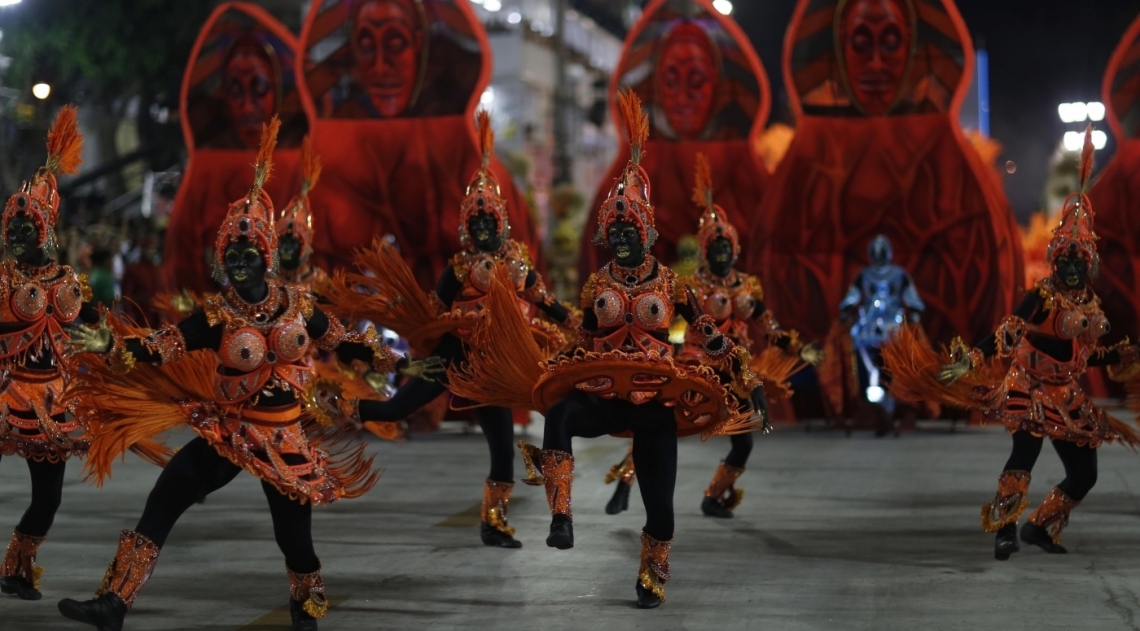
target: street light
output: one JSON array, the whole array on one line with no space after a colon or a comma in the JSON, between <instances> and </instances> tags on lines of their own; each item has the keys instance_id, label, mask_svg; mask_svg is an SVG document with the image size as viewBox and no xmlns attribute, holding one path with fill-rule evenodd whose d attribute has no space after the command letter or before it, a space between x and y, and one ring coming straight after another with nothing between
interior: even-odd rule
<instances>
[{"instance_id":1,"label":"street light","mask_svg":"<svg viewBox=\"0 0 1140 631\"><path fill-rule=\"evenodd\" d=\"M502 5L500 0L484 0L483 6L487 10L491 12L496 12L502 9Z\"/></svg>"},{"instance_id":2,"label":"street light","mask_svg":"<svg viewBox=\"0 0 1140 631\"><path fill-rule=\"evenodd\" d=\"M725 15L730 15L733 10L733 3L729 0L714 0L713 5L716 10Z\"/></svg>"},{"instance_id":3,"label":"street light","mask_svg":"<svg viewBox=\"0 0 1140 631\"><path fill-rule=\"evenodd\" d=\"M43 83L38 83L32 86L32 95L41 100L47 99L50 95L51 89L50 85Z\"/></svg>"},{"instance_id":4,"label":"street light","mask_svg":"<svg viewBox=\"0 0 1140 631\"><path fill-rule=\"evenodd\" d=\"M1063 140L1063 145L1066 151L1075 152L1082 150L1084 142L1084 132L1069 131L1064 133ZM1091 138L1094 149L1099 150L1104 149L1107 144L1107 134L1101 130L1093 130Z\"/></svg>"},{"instance_id":5,"label":"street light","mask_svg":"<svg viewBox=\"0 0 1140 631\"><path fill-rule=\"evenodd\" d=\"M1099 102L1075 102L1071 103L1063 103L1058 105L1058 113L1063 123L1072 123L1083 122L1087 120L1095 122L1103 120L1105 113L1105 107L1103 103Z\"/></svg>"},{"instance_id":6,"label":"street light","mask_svg":"<svg viewBox=\"0 0 1140 631\"><path fill-rule=\"evenodd\" d=\"M0 0L0 7L10 6L17 4L21 2L21 0Z\"/></svg>"}]
</instances>

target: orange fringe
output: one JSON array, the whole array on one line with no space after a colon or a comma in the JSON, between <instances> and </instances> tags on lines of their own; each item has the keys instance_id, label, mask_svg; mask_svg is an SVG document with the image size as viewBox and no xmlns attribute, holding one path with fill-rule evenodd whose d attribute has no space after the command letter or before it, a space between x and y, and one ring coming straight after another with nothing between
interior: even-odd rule
<instances>
[{"instance_id":1,"label":"orange fringe","mask_svg":"<svg viewBox=\"0 0 1140 631\"><path fill-rule=\"evenodd\" d=\"M921 328L905 324L882 349L884 368L891 378L889 389L892 396L902 401L912 403L936 403L962 409L973 409L979 406L978 393L985 393L1000 385L1006 373L999 360L994 359L950 385L945 384L936 377L942 366L953 362L948 348L938 352L933 349Z\"/></svg>"},{"instance_id":2,"label":"orange fringe","mask_svg":"<svg viewBox=\"0 0 1140 631\"><path fill-rule=\"evenodd\" d=\"M72 105L66 105L60 110L49 131L47 142L48 157L46 166L48 171L54 174L75 174L82 163L82 150L83 138L78 128L77 117L77 108Z\"/></svg>"},{"instance_id":3,"label":"orange fringe","mask_svg":"<svg viewBox=\"0 0 1140 631\"><path fill-rule=\"evenodd\" d=\"M713 190L711 168L706 155L702 152L698 152L696 156L695 177L695 184L692 196L692 201L698 206L702 208L713 208Z\"/></svg>"},{"instance_id":4,"label":"orange fringe","mask_svg":"<svg viewBox=\"0 0 1140 631\"><path fill-rule=\"evenodd\" d=\"M453 393L483 405L492 405L516 409L533 409L533 389L545 371L546 355L535 340L524 316L519 309L515 290L505 266L498 266L495 277L487 297L487 306L473 331L471 347L466 362L448 368L449 387Z\"/></svg>"},{"instance_id":5,"label":"orange fringe","mask_svg":"<svg viewBox=\"0 0 1140 631\"><path fill-rule=\"evenodd\" d=\"M649 120L643 110L641 100L631 88L625 88L618 93L619 107L623 124L628 131L631 148L631 159L634 164L640 164L643 146L649 135Z\"/></svg>"},{"instance_id":6,"label":"orange fringe","mask_svg":"<svg viewBox=\"0 0 1140 631\"><path fill-rule=\"evenodd\" d=\"M494 149L494 133L491 124L489 112L484 109L480 109L476 114L477 128L482 159L481 166L485 170L489 165L491 156Z\"/></svg>"},{"instance_id":7,"label":"orange fringe","mask_svg":"<svg viewBox=\"0 0 1140 631\"><path fill-rule=\"evenodd\" d=\"M143 442L188 422L177 401L209 401L213 399L214 377L218 364L215 353L209 351L195 351L176 363L160 367L141 363L125 375L112 374L99 357L85 359L86 370L82 382L71 391L79 399L74 413L86 422L93 438L84 469L86 479L94 479L100 487L110 475L115 459L123 456L127 450L140 445L145 454L158 442Z\"/></svg>"},{"instance_id":8,"label":"orange fringe","mask_svg":"<svg viewBox=\"0 0 1140 631\"><path fill-rule=\"evenodd\" d=\"M790 354L775 346L770 346L753 358L749 367L763 382L766 395L769 400L778 400L790 398L793 392L789 382L790 377L803 369L806 365L797 356Z\"/></svg>"}]
</instances>

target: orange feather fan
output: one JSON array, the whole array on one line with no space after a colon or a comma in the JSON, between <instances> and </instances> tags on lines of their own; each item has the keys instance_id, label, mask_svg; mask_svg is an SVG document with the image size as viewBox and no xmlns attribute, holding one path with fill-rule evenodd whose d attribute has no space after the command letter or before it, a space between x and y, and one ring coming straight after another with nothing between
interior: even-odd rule
<instances>
[{"instance_id":1,"label":"orange feather fan","mask_svg":"<svg viewBox=\"0 0 1140 631\"><path fill-rule=\"evenodd\" d=\"M55 174L76 174L82 161L82 150L83 138L78 129L77 116L77 107L68 104L60 110L49 131L47 143L48 155L46 167L49 172Z\"/></svg>"},{"instance_id":2,"label":"orange feather fan","mask_svg":"<svg viewBox=\"0 0 1140 631\"><path fill-rule=\"evenodd\" d=\"M643 110L641 100L632 89L627 88L618 93L619 109L622 121L628 132L631 149L631 159L635 165L641 163L643 146L649 135L649 119Z\"/></svg>"},{"instance_id":3,"label":"orange feather fan","mask_svg":"<svg viewBox=\"0 0 1140 631\"><path fill-rule=\"evenodd\" d=\"M255 164L255 173L254 192L258 193L271 176L273 153L276 146L278 133L280 128L280 119L275 115L268 124L263 126L261 141Z\"/></svg>"},{"instance_id":4,"label":"orange feather fan","mask_svg":"<svg viewBox=\"0 0 1140 631\"><path fill-rule=\"evenodd\" d=\"M481 109L476 113L477 130L482 159L481 166L484 169L488 168L494 148L494 133L491 125L490 114L485 109Z\"/></svg>"}]
</instances>

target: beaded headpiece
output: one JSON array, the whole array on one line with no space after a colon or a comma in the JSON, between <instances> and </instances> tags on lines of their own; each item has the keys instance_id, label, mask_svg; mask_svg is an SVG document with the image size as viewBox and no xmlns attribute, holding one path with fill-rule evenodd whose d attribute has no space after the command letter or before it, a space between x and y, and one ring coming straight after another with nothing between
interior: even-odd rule
<instances>
[{"instance_id":1,"label":"beaded headpiece","mask_svg":"<svg viewBox=\"0 0 1140 631\"><path fill-rule=\"evenodd\" d=\"M39 168L31 181L24 181L19 190L8 199L3 212L1 230L6 236L9 223L21 214L31 219L38 229L38 245L51 258L55 258L58 245L54 228L58 218L60 201L56 176L60 174L75 174L82 161L82 148L83 138L78 129L76 107L68 105L61 109L51 127L47 139L47 160L45 166Z\"/></svg>"},{"instance_id":2,"label":"beaded headpiece","mask_svg":"<svg viewBox=\"0 0 1140 631\"><path fill-rule=\"evenodd\" d=\"M255 166L254 184L246 196L230 205L227 216L220 228L215 247L214 276L219 283L224 277L224 253L228 246L245 238L259 249L266 264L268 276L274 276L279 268L273 204L268 194L264 191L263 186L270 176L272 168L272 155L275 148L281 120L275 115L268 125L263 126L262 138Z\"/></svg>"},{"instance_id":3,"label":"beaded headpiece","mask_svg":"<svg viewBox=\"0 0 1140 631\"><path fill-rule=\"evenodd\" d=\"M1055 262L1055 258L1067 253L1074 244L1079 255L1088 262L1089 278L1095 278L1099 272L1099 255L1096 248L1096 242L1098 238L1093 229L1094 213L1086 191L1093 164L1094 149L1091 137L1092 129L1090 125L1086 131L1080 166L1080 190L1069 195L1065 200L1060 224L1055 228L1047 252L1047 261L1051 265Z\"/></svg>"},{"instance_id":4,"label":"beaded headpiece","mask_svg":"<svg viewBox=\"0 0 1140 631\"><path fill-rule=\"evenodd\" d=\"M496 222L496 230L505 242L510 232L509 221L505 202L501 194L499 183L490 168L490 162L494 147L494 132L491 126L490 115L486 110L480 110L477 114L477 128L481 153L481 165L467 188L460 207L460 239L463 246L468 248L473 247L467 226L471 218L484 213L492 216Z\"/></svg>"},{"instance_id":5,"label":"beaded headpiece","mask_svg":"<svg viewBox=\"0 0 1140 631\"><path fill-rule=\"evenodd\" d=\"M297 239L301 245L300 257L303 265L312 252L313 229L312 224L312 212L308 195L319 179L322 167L320 157L313 151L310 136L303 138L301 151L302 171L301 189L299 193L282 212L276 226L277 239L290 235Z\"/></svg>"},{"instance_id":6,"label":"beaded headpiece","mask_svg":"<svg viewBox=\"0 0 1140 631\"><path fill-rule=\"evenodd\" d=\"M622 121L629 135L631 157L621 176L617 180L599 209L598 222L598 231L595 237L595 244L605 245L609 228L616 222L629 222L637 228L641 241L647 250L653 246L658 235L654 225L654 210L650 202L650 184L648 175L640 165L643 153L643 146L649 135L649 121L642 108L641 101L633 91L627 88L619 93L618 98Z\"/></svg>"},{"instance_id":7,"label":"beaded headpiece","mask_svg":"<svg viewBox=\"0 0 1140 631\"><path fill-rule=\"evenodd\" d=\"M736 229L728 220L724 209L714 203L711 168L705 154L699 152L696 157L695 182L692 201L703 209L698 229L697 238L701 251L702 265L707 259L708 249L717 238L726 238L732 245L732 261L735 262L740 253L740 240Z\"/></svg>"}]
</instances>

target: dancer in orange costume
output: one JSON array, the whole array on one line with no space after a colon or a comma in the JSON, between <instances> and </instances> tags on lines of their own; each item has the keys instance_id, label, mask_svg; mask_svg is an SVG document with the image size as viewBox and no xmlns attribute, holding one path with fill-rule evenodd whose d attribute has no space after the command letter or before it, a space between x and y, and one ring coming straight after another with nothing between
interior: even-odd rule
<instances>
[{"instance_id":1,"label":"dancer in orange costume","mask_svg":"<svg viewBox=\"0 0 1140 631\"><path fill-rule=\"evenodd\" d=\"M471 343L471 326L486 308L489 288L499 267L508 271L516 299L512 309L521 313L528 323L529 333L552 352L566 344L560 328L575 328L579 319L549 292L530 259L525 245L510 238L511 227L505 199L490 167L494 138L488 113L482 110L476 117L484 160L467 188L461 206L458 230L464 249L453 257L430 297L418 289L411 271L388 243L378 242L371 251L360 252L356 260L362 273L340 276L325 289L335 311L346 317L370 319L408 338L414 348L445 359L450 363L462 362L472 352L483 352L477 343ZM476 408L475 415L486 438L491 456L490 472L484 483L480 531L484 545L506 548L522 547L506 518L514 481L514 424L510 407L485 406ZM406 382L389 401L361 401L360 416L371 419L393 421L402 420L448 391L446 383L419 379ZM391 425L386 423L367 423L368 427ZM355 289L364 288L364 296Z\"/></svg>"},{"instance_id":2,"label":"dancer in orange costume","mask_svg":"<svg viewBox=\"0 0 1140 631\"><path fill-rule=\"evenodd\" d=\"M319 560L315 554L310 530L312 506L360 496L374 485L378 477L362 445L330 453L332 432L319 426L310 409L302 407L313 371L308 360L311 345L371 364L380 373L397 369L397 358L380 343L374 329L362 334L348 333L336 319L328 317L306 293L278 281L277 239L272 201L262 186L269 176L278 123L275 117L263 133L252 189L232 205L215 241L215 274L229 280L225 293L206 297L203 307L176 325L125 336L103 322L98 328L77 330L70 343L73 351L99 353L101 361L90 361L84 384L75 389L78 415L91 425L93 436L87 470L100 482L110 475L113 460L136 441L187 424L199 435L173 456L156 483L136 528L121 533L118 550L93 601L64 600L58 606L66 617L104 629L121 629L124 617L153 571L164 542L181 514L203 496L228 484L243 468L260 479L269 504L277 542L285 556L294 631L314 631L327 608ZM410 374L422 374L426 366L421 361L404 367Z\"/></svg>"},{"instance_id":3,"label":"dancer in orange costume","mask_svg":"<svg viewBox=\"0 0 1140 631\"><path fill-rule=\"evenodd\" d=\"M982 507L981 520L984 531L995 533L995 559L1004 560L1019 550L1016 524L1029 503L1028 492L1032 470L1046 437L1050 439L1064 465L1066 478L1051 490L1021 529L1021 541L1039 546L1049 553L1066 553L1060 539L1072 511L1097 482L1097 450L1103 443L1119 441L1134 447L1140 439L1132 428L1107 414L1086 395L1079 382L1090 366L1106 366L1111 377L1124 381L1137 375L1140 349L1126 341L1108 348L1097 342L1110 328L1091 284L1099 270L1093 209L1083 189L1091 172L1093 150L1090 131L1086 136L1081 165L1082 192L1074 193L1066 200L1060 224L1055 230L1046 255L1053 273L1039 281L1012 315L974 349L957 340L951 345L952 356L935 354L921 334L910 328L901 329L899 337L884 348L884 362L892 378L890 388L897 398L914 402L929 401L981 411L986 419L1006 424L1013 438L1013 449L998 480L998 490L992 502ZM1006 372L995 357L1011 361Z\"/></svg>"},{"instance_id":4,"label":"dancer in orange costume","mask_svg":"<svg viewBox=\"0 0 1140 631\"><path fill-rule=\"evenodd\" d=\"M760 279L733 267L741 254L740 239L725 210L713 202L713 173L704 154L698 153L693 201L703 211L697 235L700 252L701 267L694 275L680 279L682 283L691 290L706 314L714 319L719 330L740 347L752 351L754 347L750 329L758 324L770 347L754 358L750 369L765 385L769 399L788 397L791 393L787 379L804 366L818 364L821 352L813 345L800 343L797 332L783 330L765 303ZM735 482L743 472L753 446L752 433L730 435L731 450L719 466L702 499L701 511L711 517L730 518L743 497L743 490L735 488ZM605 483L617 482L614 494L606 507L607 514L617 514L627 509L630 490L636 476L631 449L624 459L612 468ZM682 349L678 359L699 363L703 349L690 343Z\"/></svg>"},{"instance_id":5,"label":"dancer in orange costume","mask_svg":"<svg viewBox=\"0 0 1140 631\"><path fill-rule=\"evenodd\" d=\"M488 297L489 306L473 334L483 352L468 355L466 365L448 370L453 391L483 404L534 408L546 415L543 449L520 443L529 475L528 484L544 485L552 516L547 546L566 550L574 546L571 493L574 465L571 438L631 433L647 520L641 535L641 561L635 586L639 608L657 608L665 599L664 583L670 578L668 559L674 528L672 500L676 478L677 436L698 433L707 436L753 430L761 421L751 419L752 412L766 409L763 386L748 369L749 355L718 330L713 319L703 314L677 276L648 253L656 237L649 179L639 164L649 125L636 95L623 91L619 102L632 147L631 160L599 210L598 239L608 244L615 258L589 277L582 295L583 322L574 352L549 359L527 333L526 322L511 304L515 301L510 282L501 273ZM667 332L675 312L690 320L693 341L704 350L706 366L674 362Z\"/></svg>"}]
</instances>

